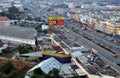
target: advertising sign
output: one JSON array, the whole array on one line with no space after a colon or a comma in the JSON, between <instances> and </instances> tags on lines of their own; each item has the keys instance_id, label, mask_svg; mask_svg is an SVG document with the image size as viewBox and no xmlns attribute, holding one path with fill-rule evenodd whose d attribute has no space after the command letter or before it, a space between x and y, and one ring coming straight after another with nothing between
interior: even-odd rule
<instances>
[{"instance_id":1,"label":"advertising sign","mask_svg":"<svg viewBox=\"0 0 120 78\"><path fill-rule=\"evenodd\" d=\"M49 27L55 27L64 26L64 17L62 16L52 16L48 18L48 23Z\"/></svg>"}]
</instances>

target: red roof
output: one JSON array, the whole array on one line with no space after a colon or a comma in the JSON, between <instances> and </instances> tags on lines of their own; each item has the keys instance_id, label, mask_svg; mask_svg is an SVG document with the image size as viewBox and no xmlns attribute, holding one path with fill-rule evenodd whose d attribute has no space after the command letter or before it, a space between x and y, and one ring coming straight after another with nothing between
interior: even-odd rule
<instances>
[{"instance_id":1,"label":"red roof","mask_svg":"<svg viewBox=\"0 0 120 78\"><path fill-rule=\"evenodd\" d=\"M53 49L58 52L60 52L64 50L59 46L53 46Z\"/></svg>"},{"instance_id":2,"label":"red roof","mask_svg":"<svg viewBox=\"0 0 120 78\"><path fill-rule=\"evenodd\" d=\"M3 42L0 42L0 47L1 47L5 44Z\"/></svg>"},{"instance_id":3,"label":"red roof","mask_svg":"<svg viewBox=\"0 0 120 78\"><path fill-rule=\"evenodd\" d=\"M5 16L0 16L0 21L5 21L9 20L9 18Z\"/></svg>"}]
</instances>

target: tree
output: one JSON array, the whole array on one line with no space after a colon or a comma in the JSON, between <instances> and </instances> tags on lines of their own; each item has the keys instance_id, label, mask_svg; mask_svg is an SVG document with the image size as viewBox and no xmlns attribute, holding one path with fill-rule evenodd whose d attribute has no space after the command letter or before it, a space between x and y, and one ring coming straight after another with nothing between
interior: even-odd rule
<instances>
[{"instance_id":1,"label":"tree","mask_svg":"<svg viewBox=\"0 0 120 78\"><path fill-rule=\"evenodd\" d=\"M52 78L59 78L60 77L59 74L59 70L55 68L52 68L54 69L50 71L49 74Z\"/></svg>"},{"instance_id":2,"label":"tree","mask_svg":"<svg viewBox=\"0 0 120 78\"><path fill-rule=\"evenodd\" d=\"M46 35L48 32L48 30L43 30L43 31Z\"/></svg>"},{"instance_id":3,"label":"tree","mask_svg":"<svg viewBox=\"0 0 120 78\"><path fill-rule=\"evenodd\" d=\"M20 54L27 53L29 52L29 48L28 50L25 46L18 46L18 50Z\"/></svg>"},{"instance_id":4,"label":"tree","mask_svg":"<svg viewBox=\"0 0 120 78\"><path fill-rule=\"evenodd\" d=\"M35 21L41 21L41 17L37 17L36 19L35 17Z\"/></svg>"},{"instance_id":5,"label":"tree","mask_svg":"<svg viewBox=\"0 0 120 78\"><path fill-rule=\"evenodd\" d=\"M8 78L17 78L18 75L15 70L11 70L11 71L8 76Z\"/></svg>"},{"instance_id":6,"label":"tree","mask_svg":"<svg viewBox=\"0 0 120 78\"><path fill-rule=\"evenodd\" d=\"M42 32L42 24L40 24L35 28L37 31L38 32Z\"/></svg>"},{"instance_id":7,"label":"tree","mask_svg":"<svg viewBox=\"0 0 120 78\"><path fill-rule=\"evenodd\" d=\"M30 77L33 78L52 78L50 76L44 73L41 69L42 68L37 68L34 70L34 74Z\"/></svg>"},{"instance_id":8,"label":"tree","mask_svg":"<svg viewBox=\"0 0 120 78\"><path fill-rule=\"evenodd\" d=\"M30 16L28 16L27 20L32 21L34 19Z\"/></svg>"},{"instance_id":9,"label":"tree","mask_svg":"<svg viewBox=\"0 0 120 78\"><path fill-rule=\"evenodd\" d=\"M26 44L26 48L29 49L33 50L32 46L28 44Z\"/></svg>"},{"instance_id":10,"label":"tree","mask_svg":"<svg viewBox=\"0 0 120 78\"><path fill-rule=\"evenodd\" d=\"M1 68L2 72L6 74L10 73L12 69L13 71L15 69L12 63L10 62L6 62L6 64L5 62Z\"/></svg>"},{"instance_id":11,"label":"tree","mask_svg":"<svg viewBox=\"0 0 120 78\"><path fill-rule=\"evenodd\" d=\"M13 6L9 8L8 9L9 14L18 14L19 13L19 9L14 6Z\"/></svg>"},{"instance_id":12,"label":"tree","mask_svg":"<svg viewBox=\"0 0 120 78\"><path fill-rule=\"evenodd\" d=\"M6 49L2 49L2 53L10 53L11 51Z\"/></svg>"},{"instance_id":13,"label":"tree","mask_svg":"<svg viewBox=\"0 0 120 78\"><path fill-rule=\"evenodd\" d=\"M40 75L39 74L35 74L30 77L32 78L40 78Z\"/></svg>"},{"instance_id":14,"label":"tree","mask_svg":"<svg viewBox=\"0 0 120 78\"><path fill-rule=\"evenodd\" d=\"M21 22L19 25L23 27L27 26L26 25L26 22Z\"/></svg>"},{"instance_id":15,"label":"tree","mask_svg":"<svg viewBox=\"0 0 120 78\"><path fill-rule=\"evenodd\" d=\"M23 48L19 50L20 55L21 54L30 52L29 51L29 50L25 48Z\"/></svg>"},{"instance_id":16,"label":"tree","mask_svg":"<svg viewBox=\"0 0 120 78\"><path fill-rule=\"evenodd\" d=\"M5 12L1 12L0 15L1 16L5 16Z\"/></svg>"},{"instance_id":17,"label":"tree","mask_svg":"<svg viewBox=\"0 0 120 78\"><path fill-rule=\"evenodd\" d=\"M0 78L4 77L3 76L1 71L0 74Z\"/></svg>"},{"instance_id":18,"label":"tree","mask_svg":"<svg viewBox=\"0 0 120 78\"><path fill-rule=\"evenodd\" d=\"M41 68L37 68L34 70L34 74L43 74L43 70L42 72Z\"/></svg>"}]
</instances>

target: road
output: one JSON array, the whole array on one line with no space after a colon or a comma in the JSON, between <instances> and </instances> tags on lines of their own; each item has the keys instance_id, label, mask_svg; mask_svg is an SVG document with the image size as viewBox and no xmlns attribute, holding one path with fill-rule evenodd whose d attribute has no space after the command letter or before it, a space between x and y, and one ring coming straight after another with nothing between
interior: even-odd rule
<instances>
[{"instance_id":1,"label":"road","mask_svg":"<svg viewBox=\"0 0 120 78\"><path fill-rule=\"evenodd\" d=\"M117 69L120 70L120 67L116 65L116 63L120 63L120 60L116 58L115 58L109 53L110 52L106 50L93 43L80 35L76 33L71 30L64 28L63 31L66 36L68 36L74 40L75 42L80 44L84 46L84 47L88 47L93 48L97 50L98 50L99 53L98 54L108 63ZM75 27L79 32L80 33L84 34L83 35L91 37L92 34L94 38L95 36L95 42L97 38L98 42L97 40L97 42L105 45L106 47L108 44L111 45L108 43L106 43L107 42L103 40L105 39L99 40L98 41L99 38L99 37L95 35L95 34L88 31L86 31L82 30L78 25L80 24L77 25L77 23L75 24L71 24L69 21L65 23L68 24L64 26L71 27ZM50 13L49 14L48 16L48 12L43 10L42 11L44 11L43 14L41 14L41 9L39 12L38 9L40 8L33 6L35 5L30 6L30 4L29 4L28 8L26 4L26 6L27 8L31 10L31 11L34 15L36 17L42 17L40 16L45 17L43 18L47 20L47 17L50 15L55 15ZM47 13L44 14L45 11ZM102 42L103 42L105 43L101 43ZM66 31L67 30L69 31ZM112 45L113 47L113 44Z\"/></svg>"},{"instance_id":2,"label":"road","mask_svg":"<svg viewBox=\"0 0 120 78\"><path fill-rule=\"evenodd\" d=\"M120 60L115 58L110 54L109 55L109 51L105 50L107 49L102 48L99 46L88 40L82 36L65 27L61 30L64 30L62 31L66 37L67 35L69 39L70 38L74 40L75 42L80 44L84 46L85 47L89 48L93 48L97 50L98 51L98 55L107 63L116 68L119 70L120 70L120 67L116 65L116 63L120 63ZM69 32L67 31L65 30L69 30ZM77 38L77 39L76 40L76 38Z\"/></svg>"},{"instance_id":3,"label":"road","mask_svg":"<svg viewBox=\"0 0 120 78\"><path fill-rule=\"evenodd\" d=\"M70 24L69 25L65 25L70 28L71 27L72 27L76 30L74 31L79 31L77 32L84 35L93 41L100 44L102 46L110 50L112 50L110 51L114 54L117 53L115 54L120 54L120 44L109 40L107 39L105 38L107 37L102 36L98 33L94 32L90 30L84 30L80 29L82 28L82 24L80 28L80 24L70 23L69 20L66 20L66 24Z\"/></svg>"}]
</instances>

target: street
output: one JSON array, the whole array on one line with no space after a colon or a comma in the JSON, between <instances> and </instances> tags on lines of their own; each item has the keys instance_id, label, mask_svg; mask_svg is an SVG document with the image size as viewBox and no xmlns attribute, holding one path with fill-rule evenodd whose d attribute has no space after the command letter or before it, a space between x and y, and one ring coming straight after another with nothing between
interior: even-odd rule
<instances>
[{"instance_id":1,"label":"street","mask_svg":"<svg viewBox=\"0 0 120 78\"><path fill-rule=\"evenodd\" d=\"M65 27L60 30L60 33L64 33L65 36L69 38L67 39L70 39L75 40L73 41L85 47L89 48L93 48L97 50L98 51L98 55L107 63L111 65L115 68L119 70L120 70L120 67L116 64L119 63L120 63L120 60L117 58L113 57L113 53L112 53L104 48L101 47L96 44L94 44L96 43L98 43L104 47L108 48L112 51L116 53L119 53L120 52L118 44L117 44L106 39L96 33L92 31L84 30L82 30L82 25L77 23L71 23L70 20L65 20ZM30 11L31 9L31 11L35 17L42 17L42 19L46 20L46 23L48 18L51 14L51 16L55 14L52 14L52 12L50 12L49 11L49 16L47 11L45 11L41 13L42 12L37 10L39 10L39 7L35 7L34 5L30 6L31 5L27 6L28 5L24 6L29 9ZM89 41L88 39L89 37ZM93 42L94 42L96 42L94 43ZM69 46L69 43L68 44Z\"/></svg>"}]
</instances>

